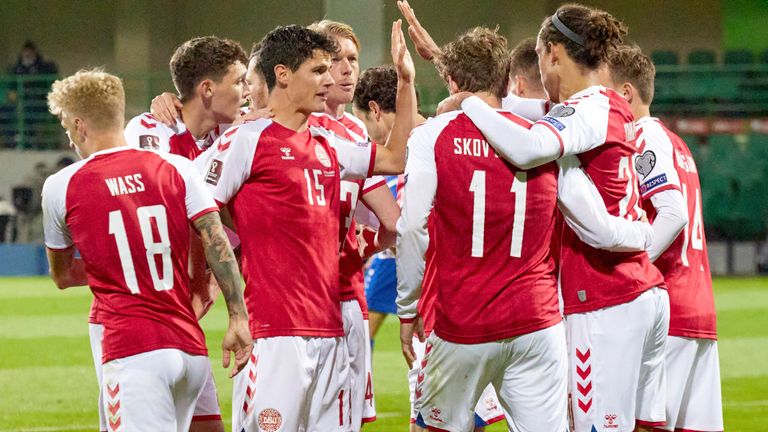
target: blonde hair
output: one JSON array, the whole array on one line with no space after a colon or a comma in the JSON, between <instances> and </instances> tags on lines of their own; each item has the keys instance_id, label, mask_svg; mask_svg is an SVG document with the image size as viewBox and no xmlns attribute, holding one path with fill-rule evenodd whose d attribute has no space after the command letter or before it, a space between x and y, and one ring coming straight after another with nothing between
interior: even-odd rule
<instances>
[{"instance_id":1,"label":"blonde hair","mask_svg":"<svg viewBox=\"0 0 768 432\"><path fill-rule=\"evenodd\" d=\"M330 20L321 20L310 25L309 28L314 31L325 34L327 36L337 36L351 40L354 44L359 53L360 49L360 43L351 26L343 23Z\"/></svg>"},{"instance_id":2,"label":"blonde hair","mask_svg":"<svg viewBox=\"0 0 768 432\"><path fill-rule=\"evenodd\" d=\"M105 72L99 68L88 70L84 69L68 77L54 82L51 91L48 95L48 104L50 112L61 119L64 115L69 118L78 117L85 119L96 129L103 130L113 128L123 128L125 109L125 95L121 79Z\"/></svg>"},{"instance_id":3,"label":"blonde hair","mask_svg":"<svg viewBox=\"0 0 768 432\"><path fill-rule=\"evenodd\" d=\"M509 74L511 61L506 38L498 33L498 29L493 30L483 27L475 27L462 34L456 39L443 47L438 57L439 71L443 79L447 82L449 77L455 82L459 90L471 92L486 91L500 98L506 96L509 79Z\"/></svg>"}]
</instances>

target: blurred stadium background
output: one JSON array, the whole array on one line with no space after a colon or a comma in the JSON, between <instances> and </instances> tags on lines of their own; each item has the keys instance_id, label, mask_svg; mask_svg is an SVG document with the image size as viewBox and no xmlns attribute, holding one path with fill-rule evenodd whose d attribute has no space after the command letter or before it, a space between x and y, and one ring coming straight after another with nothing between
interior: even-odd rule
<instances>
[{"instance_id":1,"label":"blurred stadium background","mask_svg":"<svg viewBox=\"0 0 768 432\"><path fill-rule=\"evenodd\" d=\"M46 278L11 278L10 276L46 275L38 195L44 179L65 158L75 158L57 121L46 112L45 96L52 80L86 66L101 66L125 78L129 117L146 110L153 95L173 89L166 65L176 45L192 37L209 33L238 40L247 48L277 24L306 24L324 18L350 23L362 42L361 68L389 62L389 24L400 16L393 0L234 0L224 3L199 0L3 0L0 7L0 67L0 108L0 377L0 430L90 430L95 418L95 388L87 339L86 314L89 295L86 289L60 294ZM712 271L717 275L742 277L716 279L726 428L733 431L764 430L768 415L768 369L764 366L768 351L768 281L754 276L768 271L768 188L764 184L768 167L768 2L764 0L646 0L634 1L603 0L581 2L606 9L630 26L630 38L652 56L657 66L656 94L652 110L686 140L698 164ZM562 2L549 0L412 0L418 15L438 43L448 42L457 33L474 25L498 26L513 47L519 39L535 35L542 19ZM390 321L375 351L377 395L381 414L369 430L405 430L407 402L403 364L397 344L395 320ZM432 65L417 59L417 78L423 111L429 114L447 93ZM32 41L44 60L59 65L56 73L17 74L13 69L27 41ZM222 331L215 317L207 318L210 342L219 342ZM219 377L223 412L229 413L229 388L222 372ZM213 348L212 361L221 354Z\"/></svg>"}]
</instances>

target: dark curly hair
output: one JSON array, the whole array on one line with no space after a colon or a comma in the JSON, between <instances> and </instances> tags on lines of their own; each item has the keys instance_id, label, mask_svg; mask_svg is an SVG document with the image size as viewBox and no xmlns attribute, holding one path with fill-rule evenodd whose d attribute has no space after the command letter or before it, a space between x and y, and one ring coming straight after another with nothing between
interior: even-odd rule
<instances>
[{"instance_id":1,"label":"dark curly hair","mask_svg":"<svg viewBox=\"0 0 768 432\"><path fill-rule=\"evenodd\" d=\"M218 82L225 76L230 66L238 62L247 64L248 58L240 44L233 40L219 38L215 36L196 37L185 42L176 49L169 64L173 82L183 103L194 96L195 87L206 78Z\"/></svg>"},{"instance_id":2,"label":"dark curly hair","mask_svg":"<svg viewBox=\"0 0 768 432\"><path fill-rule=\"evenodd\" d=\"M265 78L266 83L270 91L276 86L276 76L273 68L279 64L286 66L292 71L296 71L306 60L312 58L314 50L321 50L333 55L339 50L338 45L330 38L320 33L298 25L291 25L287 26L278 26L266 35L258 42L259 48L257 52L252 55L258 57L257 66Z\"/></svg>"},{"instance_id":3,"label":"dark curly hair","mask_svg":"<svg viewBox=\"0 0 768 432\"><path fill-rule=\"evenodd\" d=\"M623 44L623 38L627 33L627 27L621 22L605 11L573 3L560 6L555 13L561 22L569 29L585 40L581 45L564 34L554 24L551 16L544 20L539 36L545 44L550 42L563 44L569 56L579 64L594 70L607 61L613 51Z\"/></svg>"},{"instance_id":4,"label":"dark curly hair","mask_svg":"<svg viewBox=\"0 0 768 432\"><path fill-rule=\"evenodd\" d=\"M375 101L384 112L395 112L396 106L397 83L398 83L397 73L393 66L381 66L367 69L361 73L355 92L353 101L356 107L366 112L370 110L369 105L369 101Z\"/></svg>"}]
</instances>

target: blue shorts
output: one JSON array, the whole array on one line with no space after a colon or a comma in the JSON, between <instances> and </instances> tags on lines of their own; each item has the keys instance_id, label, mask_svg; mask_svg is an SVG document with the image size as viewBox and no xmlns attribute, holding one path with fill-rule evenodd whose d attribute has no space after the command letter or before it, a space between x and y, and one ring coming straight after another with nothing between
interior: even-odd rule
<instances>
[{"instance_id":1,"label":"blue shorts","mask_svg":"<svg viewBox=\"0 0 768 432\"><path fill-rule=\"evenodd\" d=\"M383 258L375 256L365 276L365 293L369 311L390 314L396 314L397 279L396 270L396 260L393 258Z\"/></svg>"}]
</instances>

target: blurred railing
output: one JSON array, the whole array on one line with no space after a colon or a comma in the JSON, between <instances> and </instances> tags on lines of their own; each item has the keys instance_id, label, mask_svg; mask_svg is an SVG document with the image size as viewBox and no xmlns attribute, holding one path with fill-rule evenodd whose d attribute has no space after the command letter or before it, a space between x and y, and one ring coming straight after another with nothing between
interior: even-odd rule
<instances>
[{"instance_id":1,"label":"blurred railing","mask_svg":"<svg viewBox=\"0 0 768 432\"><path fill-rule=\"evenodd\" d=\"M54 75L0 75L0 149L31 149L42 150L67 148L68 142L66 137L56 118L49 113L47 105L47 95L51 88L51 84L60 77ZM127 99L126 116L130 117L148 109L152 97L163 91L174 91L166 72L157 74L122 75Z\"/></svg>"}]
</instances>

